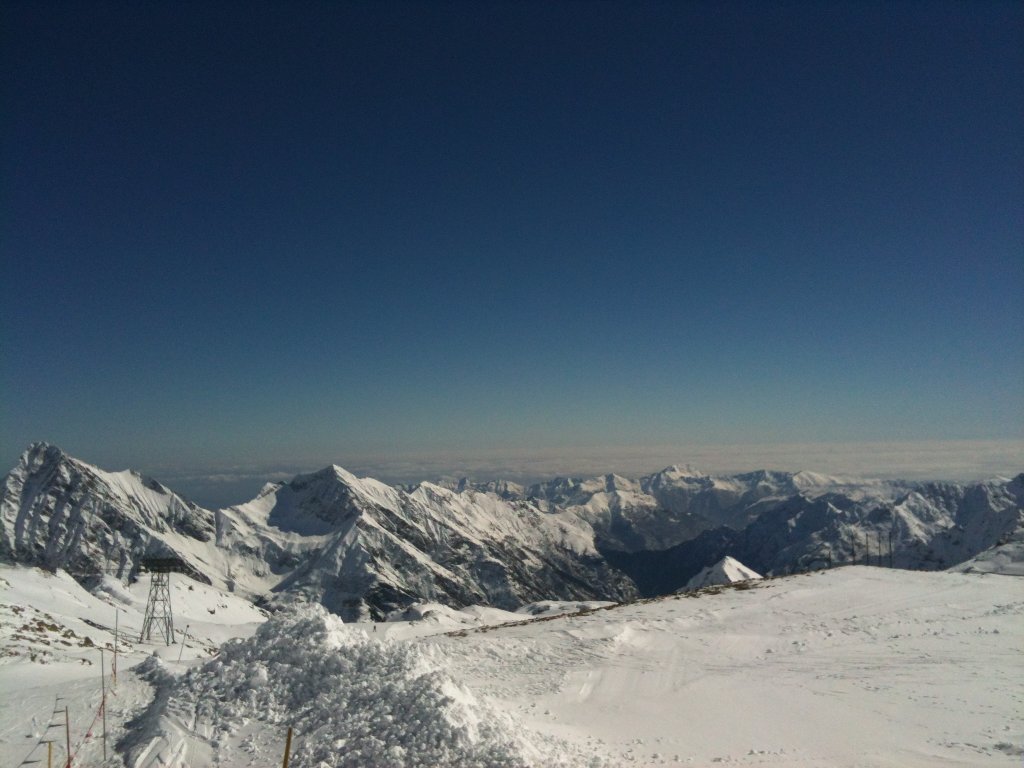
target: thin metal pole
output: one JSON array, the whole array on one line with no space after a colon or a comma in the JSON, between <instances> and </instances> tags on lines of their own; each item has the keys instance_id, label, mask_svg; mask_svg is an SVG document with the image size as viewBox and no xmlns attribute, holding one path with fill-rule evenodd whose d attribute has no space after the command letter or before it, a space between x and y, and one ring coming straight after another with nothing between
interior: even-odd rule
<instances>
[{"instance_id":1,"label":"thin metal pole","mask_svg":"<svg viewBox=\"0 0 1024 768\"><path fill-rule=\"evenodd\" d=\"M185 631L184 629L184 634L181 646L179 650L178 662L182 661L181 660L183 651L187 637L188 630L190 625L186 624Z\"/></svg>"},{"instance_id":2,"label":"thin metal pole","mask_svg":"<svg viewBox=\"0 0 1024 768\"><path fill-rule=\"evenodd\" d=\"M117 663L118 641L119 609L116 609L115 614L114 646L113 649L112 674L113 682L116 687L117 677Z\"/></svg>"},{"instance_id":3,"label":"thin metal pole","mask_svg":"<svg viewBox=\"0 0 1024 768\"><path fill-rule=\"evenodd\" d=\"M47 743L48 749L47 768L52 768L52 741Z\"/></svg>"},{"instance_id":4,"label":"thin metal pole","mask_svg":"<svg viewBox=\"0 0 1024 768\"><path fill-rule=\"evenodd\" d=\"M103 730L103 756L105 762L107 758L107 731L106 708L105 674L104 653L104 649L100 648L101 660L101 689L102 693L101 706Z\"/></svg>"},{"instance_id":5,"label":"thin metal pole","mask_svg":"<svg viewBox=\"0 0 1024 768\"><path fill-rule=\"evenodd\" d=\"M69 713L67 705L65 708L65 715L66 719L65 723L66 729L66 743L67 755L66 768L72 768L72 758L70 746L70 736Z\"/></svg>"},{"instance_id":6,"label":"thin metal pole","mask_svg":"<svg viewBox=\"0 0 1024 768\"><path fill-rule=\"evenodd\" d=\"M289 760L292 737L292 727L289 727L287 733L286 741L286 745L283 762L283 768L289 768Z\"/></svg>"}]
</instances>

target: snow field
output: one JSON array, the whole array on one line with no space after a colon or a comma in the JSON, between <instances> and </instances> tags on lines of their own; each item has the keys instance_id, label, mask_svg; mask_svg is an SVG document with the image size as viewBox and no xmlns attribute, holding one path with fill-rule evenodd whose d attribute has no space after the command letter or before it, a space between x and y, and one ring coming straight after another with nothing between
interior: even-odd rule
<instances>
[{"instance_id":1,"label":"snow field","mask_svg":"<svg viewBox=\"0 0 1024 768\"><path fill-rule=\"evenodd\" d=\"M649 601L544 622L429 639L443 649L463 683L498 706L518 715L527 726L610 756L613 765L727 764L843 768L874 766L1019 766L1024 749L1024 594L1018 579L852 567Z\"/></svg>"},{"instance_id":2,"label":"snow field","mask_svg":"<svg viewBox=\"0 0 1024 768\"><path fill-rule=\"evenodd\" d=\"M146 580L126 591L109 583L90 595L66 575L6 566L0 570L0 750L3 765L42 759L57 705L69 705L76 765L137 768L208 766L243 768L280 764L288 725L294 726L292 767L442 765L446 766L732 765L840 768L955 766L1019 766L1024 750L1024 595L1017 577L850 567L614 606L570 602L533 605L537 618L486 609L453 610L426 603L408 614L417 621L346 625L319 608L299 607L255 628L259 613L233 596L180 579L175 605L205 640L182 647L137 642L125 657L117 688L107 700L111 755L104 764L95 721L99 690L98 648L78 646L87 636L96 647L111 637L96 621L122 605L121 624L138 626ZM220 655L210 660L209 639L233 633L251 637L221 644ZM53 761L62 766L63 744L57 744Z\"/></svg>"}]
</instances>

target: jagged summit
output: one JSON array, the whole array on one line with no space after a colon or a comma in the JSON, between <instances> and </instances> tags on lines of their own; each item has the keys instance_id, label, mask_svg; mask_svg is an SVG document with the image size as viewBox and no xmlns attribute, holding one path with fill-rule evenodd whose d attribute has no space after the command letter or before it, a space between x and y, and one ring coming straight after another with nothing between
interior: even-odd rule
<instances>
[{"instance_id":1,"label":"jagged summit","mask_svg":"<svg viewBox=\"0 0 1024 768\"><path fill-rule=\"evenodd\" d=\"M118 487L125 493L131 494L133 485L138 484L161 495L175 496L189 506L196 506L158 481L133 469L113 471L103 470L72 456L56 445L46 442L40 441L31 443L21 455L17 465L12 472L20 472L36 475L49 469L55 470L63 464L67 464L69 473L79 473L85 476L101 478L106 482Z\"/></svg>"},{"instance_id":2,"label":"jagged summit","mask_svg":"<svg viewBox=\"0 0 1024 768\"><path fill-rule=\"evenodd\" d=\"M124 577L136 571L141 559L190 552L190 542L206 543L214 538L213 514L175 494L161 484L134 471L107 472L70 456L54 445L40 442L29 446L14 469L4 478L0 507L0 559L54 568L60 566L84 578L109 571ZM186 555L189 566L202 573L201 563Z\"/></svg>"},{"instance_id":3,"label":"jagged summit","mask_svg":"<svg viewBox=\"0 0 1024 768\"><path fill-rule=\"evenodd\" d=\"M21 455L20 459L21 463L25 463L40 456L44 456L48 454L52 457L56 458L65 454L60 448L45 441L37 441L29 444L25 450Z\"/></svg>"},{"instance_id":4,"label":"jagged summit","mask_svg":"<svg viewBox=\"0 0 1024 768\"><path fill-rule=\"evenodd\" d=\"M96 469L70 456L57 446L46 442L33 442L23 451L12 473L38 473L48 468L52 470L64 463L69 463L86 468Z\"/></svg>"},{"instance_id":5,"label":"jagged summit","mask_svg":"<svg viewBox=\"0 0 1024 768\"><path fill-rule=\"evenodd\" d=\"M672 464L648 476L651 478L671 478L675 479L682 478L699 478L708 477L709 475L691 464Z\"/></svg>"}]
</instances>

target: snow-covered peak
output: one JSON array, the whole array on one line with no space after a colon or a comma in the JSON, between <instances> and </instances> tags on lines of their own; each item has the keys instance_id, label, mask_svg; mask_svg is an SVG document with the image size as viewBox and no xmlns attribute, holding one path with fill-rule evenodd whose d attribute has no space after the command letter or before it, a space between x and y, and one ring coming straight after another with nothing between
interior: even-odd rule
<instances>
[{"instance_id":1,"label":"snow-covered peak","mask_svg":"<svg viewBox=\"0 0 1024 768\"><path fill-rule=\"evenodd\" d=\"M236 582L247 577L241 567L249 568L255 552L260 554L255 566L264 584L250 578L240 586L255 593L271 591L302 594L347 618L385 613L422 598L457 605L485 602L510 608L569 589L583 599L632 593L626 578L604 567L594 545L594 531L575 516L544 511L522 499L507 501L491 491L467 488L461 491L425 481L405 491L370 478L359 478L334 465L280 484L250 502L218 512L218 545L246 562L232 572ZM561 577L583 569L577 586L556 583ZM288 574L275 582L273 574Z\"/></svg>"},{"instance_id":2,"label":"snow-covered peak","mask_svg":"<svg viewBox=\"0 0 1024 768\"><path fill-rule=\"evenodd\" d=\"M798 488L813 488L840 484L839 480L829 475L805 470L794 473L792 480Z\"/></svg>"},{"instance_id":3,"label":"snow-covered peak","mask_svg":"<svg viewBox=\"0 0 1024 768\"><path fill-rule=\"evenodd\" d=\"M73 475L84 474L91 476L99 476L108 474L99 468L70 456L57 446L46 442L36 442L29 445L21 455L17 464L8 475L9 478L25 479L29 477L60 477L67 478Z\"/></svg>"},{"instance_id":4,"label":"snow-covered peak","mask_svg":"<svg viewBox=\"0 0 1024 768\"><path fill-rule=\"evenodd\" d=\"M357 485L360 479L339 465L333 464L313 472L296 475L288 484L296 490L310 485L328 483L339 483L347 485Z\"/></svg>"},{"instance_id":5,"label":"snow-covered peak","mask_svg":"<svg viewBox=\"0 0 1024 768\"><path fill-rule=\"evenodd\" d=\"M225 511L226 515L249 526L269 526L283 532L307 536L320 536L350 527L356 519L380 497L398 492L372 479L361 479L338 465L331 465L315 472L296 475L291 481L266 485L255 499Z\"/></svg>"},{"instance_id":6,"label":"snow-covered peak","mask_svg":"<svg viewBox=\"0 0 1024 768\"><path fill-rule=\"evenodd\" d=\"M66 486L73 484L85 484L91 488L98 486L102 492L122 501L139 503L149 511L158 513L169 505L176 507L196 507L159 482L132 469L113 471L105 470L69 455L57 446L44 442L37 442L30 445L22 454L17 465L7 477L23 481L30 477L37 479L57 479Z\"/></svg>"},{"instance_id":7,"label":"snow-covered peak","mask_svg":"<svg viewBox=\"0 0 1024 768\"><path fill-rule=\"evenodd\" d=\"M689 581L683 591L690 591L717 585L725 585L752 580L759 580L763 578L760 574L744 565L733 557L726 556L714 565L706 567Z\"/></svg>"},{"instance_id":8,"label":"snow-covered peak","mask_svg":"<svg viewBox=\"0 0 1024 768\"><path fill-rule=\"evenodd\" d=\"M124 576L136 569L141 557L180 555L200 574L204 570L200 560L191 557L199 544L213 539L214 526L212 513L185 500L157 482L131 470L109 472L69 456L56 446L44 443L34 443L24 452L17 467L4 478L0 500L0 559L50 567L63 566L83 575L98 573L102 569L114 569Z\"/></svg>"},{"instance_id":9,"label":"snow-covered peak","mask_svg":"<svg viewBox=\"0 0 1024 768\"><path fill-rule=\"evenodd\" d=\"M763 469L736 475L734 478L754 488L767 490L783 494L795 492L792 473L768 470Z\"/></svg>"},{"instance_id":10,"label":"snow-covered peak","mask_svg":"<svg viewBox=\"0 0 1024 768\"><path fill-rule=\"evenodd\" d=\"M646 477L652 482L677 482L681 480L706 478L708 475L690 464L680 465L674 464Z\"/></svg>"},{"instance_id":11,"label":"snow-covered peak","mask_svg":"<svg viewBox=\"0 0 1024 768\"><path fill-rule=\"evenodd\" d=\"M808 497L814 497L832 493L841 493L851 498L859 500L869 499L890 500L907 491L913 485L904 481L865 478L854 476L845 476L829 475L808 471L801 471L791 475L791 483L796 491Z\"/></svg>"},{"instance_id":12,"label":"snow-covered peak","mask_svg":"<svg viewBox=\"0 0 1024 768\"><path fill-rule=\"evenodd\" d=\"M37 442L30 445L22 455L17 466L7 475L7 484L20 484L26 481L56 483L69 492L79 485L109 498L139 505L148 513L159 515L168 508L180 508L199 509L157 481L131 469L108 471L71 456L55 445L43 442Z\"/></svg>"}]
</instances>

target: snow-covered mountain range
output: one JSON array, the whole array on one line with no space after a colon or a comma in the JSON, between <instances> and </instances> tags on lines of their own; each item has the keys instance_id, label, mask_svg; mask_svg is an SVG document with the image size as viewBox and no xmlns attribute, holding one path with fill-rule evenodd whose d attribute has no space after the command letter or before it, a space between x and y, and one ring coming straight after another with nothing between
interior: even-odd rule
<instances>
[{"instance_id":1,"label":"snow-covered mountain range","mask_svg":"<svg viewBox=\"0 0 1024 768\"><path fill-rule=\"evenodd\" d=\"M855 563L919 570L939 570L949 568L1008 541L1024 529L1024 474L1015 477L968 484L942 483L870 483L863 487L830 488L821 481L792 496L763 498L754 505L760 513L745 528L718 527L664 550L641 552L602 551L606 558L631 576L644 595L664 594L679 589L703 567L730 555L758 572L775 575Z\"/></svg>"},{"instance_id":2,"label":"snow-covered mountain range","mask_svg":"<svg viewBox=\"0 0 1024 768\"><path fill-rule=\"evenodd\" d=\"M205 582L261 600L302 598L321 603L347 620L382 615L424 598L454 605L485 604L510 608L556 595L572 599L625 599L637 594L630 579L607 563L594 546L595 536L590 524L568 511L542 511L537 505L470 490L460 493L424 482L410 493L367 478L361 479L335 466L282 483L268 484L253 501L213 512L191 504L158 483L133 472L107 472L68 456L53 445L32 445L4 481L0 510L0 560L67 570L85 582L105 572L124 577L136 572L143 557L178 556Z\"/></svg>"},{"instance_id":3,"label":"snow-covered mountain range","mask_svg":"<svg viewBox=\"0 0 1024 768\"><path fill-rule=\"evenodd\" d=\"M0 561L67 569L84 583L106 572L123 577L135 574L143 557L174 555L183 559L198 579L262 602L301 599L319 603L348 620L381 616L424 599L458 607L480 603L508 609L539 600L615 600L674 591L705 567L731 555L761 573L779 573L857 561L920 569L950 567L1011 539L1024 516L1024 476L971 484L909 483L844 479L805 473L758 472L715 478L689 468L672 467L636 480L613 475L589 479L561 478L526 488L502 481L480 484L469 482L393 487L334 466L266 487L250 502L210 511L187 501L159 483L131 471L107 472L69 456L53 445L32 445L4 480L0 505Z\"/></svg>"}]
</instances>

